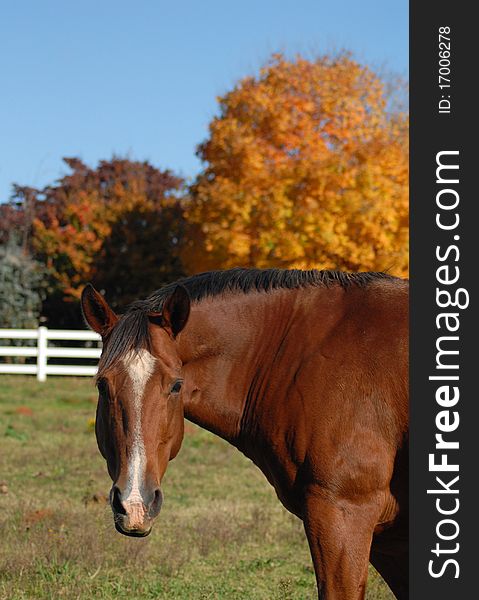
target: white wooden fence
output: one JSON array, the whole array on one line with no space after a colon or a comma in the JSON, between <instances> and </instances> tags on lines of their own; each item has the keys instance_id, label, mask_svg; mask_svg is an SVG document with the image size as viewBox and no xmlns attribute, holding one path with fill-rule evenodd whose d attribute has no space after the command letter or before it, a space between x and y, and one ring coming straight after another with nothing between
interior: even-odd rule
<instances>
[{"instance_id":1,"label":"white wooden fence","mask_svg":"<svg viewBox=\"0 0 479 600\"><path fill-rule=\"evenodd\" d=\"M0 329L0 357L36 357L36 364L16 364L0 362L0 374L36 374L38 381L45 381L48 375L81 375L90 376L95 375L98 367L91 365L69 365L49 364L49 358L99 359L101 352L101 347L57 347L49 345L50 340L101 342L101 337L94 332L83 330L50 330L43 326L36 329ZM36 345L2 345L7 340L36 340Z\"/></svg>"}]
</instances>

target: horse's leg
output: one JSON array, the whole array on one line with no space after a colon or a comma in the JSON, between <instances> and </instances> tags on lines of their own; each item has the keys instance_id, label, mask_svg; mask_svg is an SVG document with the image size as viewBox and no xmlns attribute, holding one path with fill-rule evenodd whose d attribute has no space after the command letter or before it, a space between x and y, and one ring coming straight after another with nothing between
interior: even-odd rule
<instances>
[{"instance_id":1,"label":"horse's leg","mask_svg":"<svg viewBox=\"0 0 479 600\"><path fill-rule=\"evenodd\" d=\"M409 556L407 536L407 522L389 529L374 537L371 550L370 561L386 582L398 600L406 600L409 596L408 582L409 578Z\"/></svg>"},{"instance_id":2,"label":"horse's leg","mask_svg":"<svg viewBox=\"0 0 479 600\"><path fill-rule=\"evenodd\" d=\"M371 500L364 504L357 502L349 502L343 499L330 498L320 493L310 493L306 500L306 511L304 517L304 524L313 560L320 600L363 600L365 593L367 580L369 559L373 530L378 517L378 502Z\"/></svg>"}]
</instances>

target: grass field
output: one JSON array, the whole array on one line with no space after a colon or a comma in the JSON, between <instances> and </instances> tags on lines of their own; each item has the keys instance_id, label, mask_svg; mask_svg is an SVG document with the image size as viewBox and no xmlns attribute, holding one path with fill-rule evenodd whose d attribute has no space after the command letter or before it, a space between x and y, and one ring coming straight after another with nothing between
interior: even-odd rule
<instances>
[{"instance_id":1,"label":"grass field","mask_svg":"<svg viewBox=\"0 0 479 600\"><path fill-rule=\"evenodd\" d=\"M33 378L0 375L0 599L48 599L65 598L138 599L307 599L316 597L313 569L301 523L284 510L259 470L236 450L218 438L192 425L188 425L182 451L170 465L163 483L165 503L151 535L144 539L127 538L116 533L106 498L110 485L105 465L97 449L93 429L96 395L90 379L50 378L42 385ZM371 568L367 599L388 600L394 596Z\"/></svg>"}]
</instances>

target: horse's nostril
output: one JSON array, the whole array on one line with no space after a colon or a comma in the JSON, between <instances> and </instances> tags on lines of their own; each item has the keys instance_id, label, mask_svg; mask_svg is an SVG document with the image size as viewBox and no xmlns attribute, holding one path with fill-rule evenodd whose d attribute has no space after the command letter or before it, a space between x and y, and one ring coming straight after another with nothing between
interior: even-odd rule
<instances>
[{"instance_id":1,"label":"horse's nostril","mask_svg":"<svg viewBox=\"0 0 479 600\"><path fill-rule=\"evenodd\" d=\"M126 511L121 501L121 496L119 488L116 486L114 486L112 492L112 496L111 505L114 512L114 513L119 514L126 515Z\"/></svg>"},{"instance_id":2,"label":"horse's nostril","mask_svg":"<svg viewBox=\"0 0 479 600\"><path fill-rule=\"evenodd\" d=\"M159 513L161 508L163 497L162 499L162 494L161 489L157 488L154 493L154 497L149 506L149 516L152 518L156 517Z\"/></svg>"}]
</instances>

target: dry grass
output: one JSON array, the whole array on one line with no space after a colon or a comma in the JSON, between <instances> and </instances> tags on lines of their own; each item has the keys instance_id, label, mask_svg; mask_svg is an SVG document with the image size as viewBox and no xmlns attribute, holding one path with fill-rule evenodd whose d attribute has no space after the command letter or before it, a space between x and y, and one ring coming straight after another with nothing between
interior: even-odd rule
<instances>
[{"instance_id":1,"label":"dry grass","mask_svg":"<svg viewBox=\"0 0 479 600\"><path fill-rule=\"evenodd\" d=\"M45 384L38 384L33 378L0 376L0 433L2 450L0 459L0 599L94 598L109 599L163 598L174 599L280 599L297 600L315 597L314 575L301 523L283 509L261 473L237 451L221 440L193 426L189 426L181 453L170 466L164 482L165 504L151 536L144 539L130 539L116 534L106 497L110 484L103 461L97 450L90 421L94 415L96 397L90 381L77 379L50 378ZM377 575L371 571L368 600L385 600L393 597Z\"/></svg>"}]
</instances>

